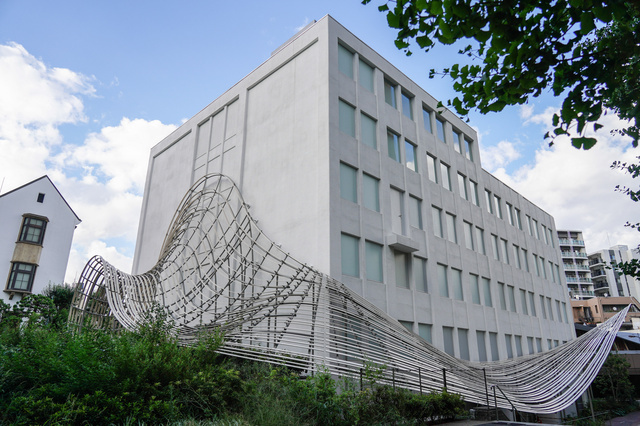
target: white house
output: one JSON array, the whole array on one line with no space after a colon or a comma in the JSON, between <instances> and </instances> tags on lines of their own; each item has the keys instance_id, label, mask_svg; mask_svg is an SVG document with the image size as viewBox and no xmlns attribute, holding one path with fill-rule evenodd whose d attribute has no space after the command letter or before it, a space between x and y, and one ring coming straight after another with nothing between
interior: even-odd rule
<instances>
[{"instance_id":1,"label":"white house","mask_svg":"<svg viewBox=\"0 0 640 426\"><path fill-rule=\"evenodd\" d=\"M5 280L4 291L0 293L1 299L8 303L16 303L26 294L39 293L49 284L63 284L75 228L81 221L49 178L45 175L18 188L0 195L0 277Z\"/></svg>"}]
</instances>

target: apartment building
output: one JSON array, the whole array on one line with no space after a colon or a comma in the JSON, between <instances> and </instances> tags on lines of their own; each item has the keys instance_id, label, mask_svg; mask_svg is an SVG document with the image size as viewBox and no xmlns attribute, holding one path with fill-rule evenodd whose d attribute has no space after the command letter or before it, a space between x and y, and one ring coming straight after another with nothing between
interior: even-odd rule
<instances>
[{"instance_id":1,"label":"apartment building","mask_svg":"<svg viewBox=\"0 0 640 426\"><path fill-rule=\"evenodd\" d=\"M562 260L562 264L568 289L571 299L580 300L592 298L596 296L594 289L594 284L592 281L590 268L582 232L575 230L558 230L557 234L561 252Z\"/></svg>"},{"instance_id":2,"label":"apartment building","mask_svg":"<svg viewBox=\"0 0 640 426\"><path fill-rule=\"evenodd\" d=\"M640 282L638 279L620 274L617 269L610 267L614 264L631 261L633 259L640 259L640 256L636 250L631 250L625 245L617 245L607 249L599 250L588 255L588 261L596 295L604 297L629 297L640 298Z\"/></svg>"}]
</instances>

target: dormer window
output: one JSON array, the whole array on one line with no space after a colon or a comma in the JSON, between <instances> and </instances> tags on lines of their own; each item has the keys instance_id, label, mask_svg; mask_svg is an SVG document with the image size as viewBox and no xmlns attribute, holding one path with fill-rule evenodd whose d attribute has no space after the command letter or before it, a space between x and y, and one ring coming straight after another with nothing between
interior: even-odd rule
<instances>
[{"instance_id":1,"label":"dormer window","mask_svg":"<svg viewBox=\"0 0 640 426\"><path fill-rule=\"evenodd\" d=\"M47 219L42 217L24 216L21 230L19 238L19 242L23 242L41 245L43 241L47 222Z\"/></svg>"}]
</instances>

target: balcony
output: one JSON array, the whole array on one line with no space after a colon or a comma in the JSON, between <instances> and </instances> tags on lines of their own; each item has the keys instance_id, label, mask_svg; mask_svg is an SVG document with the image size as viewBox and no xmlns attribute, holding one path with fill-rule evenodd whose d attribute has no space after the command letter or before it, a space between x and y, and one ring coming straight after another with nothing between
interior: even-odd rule
<instances>
[{"instance_id":1,"label":"balcony","mask_svg":"<svg viewBox=\"0 0 640 426\"><path fill-rule=\"evenodd\" d=\"M591 278L587 277L575 277L568 276L567 275L566 280L568 283L592 283L592 282Z\"/></svg>"},{"instance_id":2,"label":"balcony","mask_svg":"<svg viewBox=\"0 0 640 426\"><path fill-rule=\"evenodd\" d=\"M565 245L580 246L584 247L584 242L583 240L571 239L560 238L559 241L560 245Z\"/></svg>"},{"instance_id":3,"label":"balcony","mask_svg":"<svg viewBox=\"0 0 640 426\"><path fill-rule=\"evenodd\" d=\"M601 269L596 269L598 270L592 270L591 273L592 278L598 277L605 276L605 271Z\"/></svg>"},{"instance_id":4,"label":"balcony","mask_svg":"<svg viewBox=\"0 0 640 426\"><path fill-rule=\"evenodd\" d=\"M591 298L595 297L595 293L594 291L590 291L582 290L583 291L577 290L573 290L571 291L570 292L570 297L573 299L582 299Z\"/></svg>"},{"instance_id":5,"label":"balcony","mask_svg":"<svg viewBox=\"0 0 640 426\"><path fill-rule=\"evenodd\" d=\"M582 270L589 271L590 269L589 267L585 265L575 264L571 264L563 263L563 266L565 270Z\"/></svg>"},{"instance_id":6,"label":"balcony","mask_svg":"<svg viewBox=\"0 0 640 426\"><path fill-rule=\"evenodd\" d=\"M587 254L585 253L574 251L563 251L562 250L561 255L563 258L574 257L587 258Z\"/></svg>"}]
</instances>

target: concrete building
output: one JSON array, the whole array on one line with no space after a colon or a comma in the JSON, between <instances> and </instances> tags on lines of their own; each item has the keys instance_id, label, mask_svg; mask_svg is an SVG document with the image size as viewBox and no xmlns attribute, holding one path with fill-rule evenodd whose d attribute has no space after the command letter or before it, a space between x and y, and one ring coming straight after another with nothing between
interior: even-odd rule
<instances>
[{"instance_id":1,"label":"concrete building","mask_svg":"<svg viewBox=\"0 0 640 426\"><path fill-rule=\"evenodd\" d=\"M0 299L8 303L14 303L20 300L25 294L40 293L48 284L63 284L75 227L81 222L47 175L17 188L0 195L0 277L5 277L6 282Z\"/></svg>"},{"instance_id":2,"label":"concrete building","mask_svg":"<svg viewBox=\"0 0 640 426\"><path fill-rule=\"evenodd\" d=\"M438 109L436 100L331 17L327 16L303 29L271 54L270 58L153 148L150 158L134 262L133 273L142 273L152 267L158 258L163 238L183 194L196 181L207 173L223 173L235 180L264 232L294 257L336 278L442 350L466 360L498 360L543 351L575 337L565 280L560 271L561 257L553 217L482 169L477 134L471 127L448 110Z\"/></svg>"},{"instance_id":3,"label":"concrete building","mask_svg":"<svg viewBox=\"0 0 640 426\"><path fill-rule=\"evenodd\" d=\"M612 317L627 306L632 305L625 319L625 323L623 327L627 329L640 329L640 304L635 297L595 297L585 300L572 300L571 305L573 313L573 319L575 323L592 324L600 324Z\"/></svg>"},{"instance_id":4,"label":"concrete building","mask_svg":"<svg viewBox=\"0 0 640 426\"><path fill-rule=\"evenodd\" d=\"M640 281L635 278L619 274L617 270L609 267L612 264L630 261L633 259L640 259L640 256L636 250L631 250L625 245L617 245L607 249L598 251L588 255L588 261L596 295L607 297L607 296L632 297L640 300Z\"/></svg>"},{"instance_id":5,"label":"concrete building","mask_svg":"<svg viewBox=\"0 0 640 426\"><path fill-rule=\"evenodd\" d=\"M591 277L591 273L583 236L582 231L572 230L558 230L557 232L562 258L562 263L569 293L571 298L579 300L595 297L594 286Z\"/></svg>"}]
</instances>

